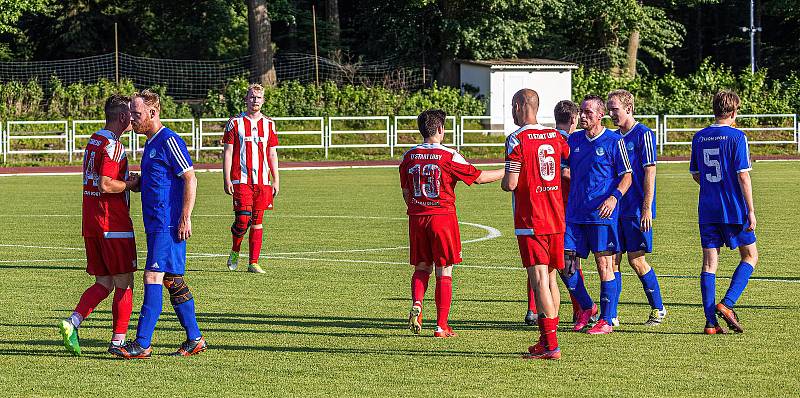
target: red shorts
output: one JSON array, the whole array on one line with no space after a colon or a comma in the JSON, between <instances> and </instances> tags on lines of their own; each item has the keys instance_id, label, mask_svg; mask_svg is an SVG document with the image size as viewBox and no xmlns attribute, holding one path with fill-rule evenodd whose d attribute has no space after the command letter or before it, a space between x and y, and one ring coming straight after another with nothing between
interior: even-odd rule
<instances>
[{"instance_id":1,"label":"red shorts","mask_svg":"<svg viewBox=\"0 0 800 398\"><path fill-rule=\"evenodd\" d=\"M523 235L517 236L522 262L524 267L528 267L539 264L547 265L551 268L558 270L564 269L564 233L559 234L539 235Z\"/></svg>"},{"instance_id":2,"label":"red shorts","mask_svg":"<svg viewBox=\"0 0 800 398\"><path fill-rule=\"evenodd\" d=\"M91 275L99 276L114 275L135 272L137 269L137 257L135 239L131 238L84 237L85 246L86 250L87 264L86 272Z\"/></svg>"},{"instance_id":3,"label":"red shorts","mask_svg":"<svg viewBox=\"0 0 800 398\"><path fill-rule=\"evenodd\" d=\"M438 267L461 263L461 246L460 233L456 214L443 214L441 215L433 215L409 216L410 264L415 265L423 262L429 265L434 264Z\"/></svg>"},{"instance_id":4,"label":"red shorts","mask_svg":"<svg viewBox=\"0 0 800 398\"><path fill-rule=\"evenodd\" d=\"M267 185L234 184L233 202L234 211L273 210L273 194L272 187Z\"/></svg>"}]
</instances>

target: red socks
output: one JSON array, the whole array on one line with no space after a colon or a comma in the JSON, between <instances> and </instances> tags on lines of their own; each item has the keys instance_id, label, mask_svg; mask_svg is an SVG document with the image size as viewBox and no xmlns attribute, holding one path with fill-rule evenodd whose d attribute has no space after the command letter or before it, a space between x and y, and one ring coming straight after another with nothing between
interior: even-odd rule
<instances>
[{"instance_id":1,"label":"red socks","mask_svg":"<svg viewBox=\"0 0 800 398\"><path fill-rule=\"evenodd\" d=\"M258 263L259 258L262 245L263 228L256 229L251 227L249 237L249 263L252 264Z\"/></svg>"},{"instance_id":2,"label":"red socks","mask_svg":"<svg viewBox=\"0 0 800 398\"><path fill-rule=\"evenodd\" d=\"M80 314L84 319L88 317L97 305L107 297L111 293L108 289L99 283L95 283L87 289L82 295L74 311Z\"/></svg>"},{"instance_id":3,"label":"red socks","mask_svg":"<svg viewBox=\"0 0 800 398\"><path fill-rule=\"evenodd\" d=\"M535 293L530 283L530 279L528 279L527 282L527 288L528 306L528 310L532 311L537 314L537 309L535 299Z\"/></svg>"},{"instance_id":4,"label":"red socks","mask_svg":"<svg viewBox=\"0 0 800 398\"><path fill-rule=\"evenodd\" d=\"M121 288L117 288L116 287L112 305L113 334L126 334L132 310L132 288L123 289Z\"/></svg>"},{"instance_id":5,"label":"red socks","mask_svg":"<svg viewBox=\"0 0 800 398\"><path fill-rule=\"evenodd\" d=\"M431 274L426 272L417 270L413 273L411 283L412 303L417 302L422 302L426 291L428 286L428 282Z\"/></svg>"},{"instance_id":6,"label":"red socks","mask_svg":"<svg viewBox=\"0 0 800 398\"><path fill-rule=\"evenodd\" d=\"M232 241L233 241L231 250L238 253L240 251L244 236L238 237L232 234Z\"/></svg>"},{"instance_id":7,"label":"red socks","mask_svg":"<svg viewBox=\"0 0 800 398\"><path fill-rule=\"evenodd\" d=\"M449 330L448 321L449 313L452 301L452 277L446 276L436 277L436 284L435 299L437 311L437 326L445 330Z\"/></svg>"},{"instance_id":8,"label":"red socks","mask_svg":"<svg viewBox=\"0 0 800 398\"><path fill-rule=\"evenodd\" d=\"M559 321L559 317L551 318L539 317L538 321L540 333L540 342L545 345L548 350L553 350L558 347L557 335L556 333Z\"/></svg>"}]
</instances>

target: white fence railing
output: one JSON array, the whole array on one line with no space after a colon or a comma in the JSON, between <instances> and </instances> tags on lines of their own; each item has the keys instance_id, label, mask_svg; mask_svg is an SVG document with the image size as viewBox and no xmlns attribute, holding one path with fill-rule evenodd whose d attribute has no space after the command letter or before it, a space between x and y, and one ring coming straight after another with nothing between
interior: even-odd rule
<instances>
[{"instance_id":1,"label":"white fence railing","mask_svg":"<svg viewBox=\"0 0 800 398\"><path fill-rule=\"evenodd\" d=\"M415 122L416 116L339 116L335 117L274 117L280 143L277 149L322 149L327 159L330 150L345 148L386 148L393 158L396 149L414 146L410 141L420 141ZM65 154L71 162L74 156L81 152L92 132L102 128L104 120L58 120L54 121L8 121L0 124L0 150L5 164L8 156L22 154ZM737 115L741 129L749 134L750 144L792 145L800 154L800 121L797 114L758 114L754 115ZM491 116L448 116L446 124L447 143L459 149L463 147L503 147L506 130L490 125ZM713 123L713 115L638 115L636 119L652 128L656 134L660 153L668 146L688 146L693 133ZM227 118L204 118L200 119L161 119L164 123L185 140L188 148L198 157L204 152L222 150L220 143ZM145 137L129 131L123 138L129 152L135 160L144 146ZM762 137L763 133L771 133L769 140ZM759 127L743 127L756 124ZM296 140L291 137L303 137Z\"/></svg>"}]
</instances>

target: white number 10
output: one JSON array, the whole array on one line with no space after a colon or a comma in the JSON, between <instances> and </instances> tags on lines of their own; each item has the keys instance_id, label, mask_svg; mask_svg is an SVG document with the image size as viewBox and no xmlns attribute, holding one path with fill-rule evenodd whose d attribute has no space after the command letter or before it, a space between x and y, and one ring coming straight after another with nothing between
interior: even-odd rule
<instances>
[{"instance_id":1,"label":"white number 10","mask_svg":"<svg viewBox=\"0 0 800 398\"><path fill-rule=\"evenodd\" d=\"M720 163L718 159L713 159L712 156L718 157L720 153L719 148L709 148L703 150L703 160L705 165L714 168L714 173L705 173L705 178L710 182L714 183L718 182L722 180Z\"/></svg>"}]
</instances>

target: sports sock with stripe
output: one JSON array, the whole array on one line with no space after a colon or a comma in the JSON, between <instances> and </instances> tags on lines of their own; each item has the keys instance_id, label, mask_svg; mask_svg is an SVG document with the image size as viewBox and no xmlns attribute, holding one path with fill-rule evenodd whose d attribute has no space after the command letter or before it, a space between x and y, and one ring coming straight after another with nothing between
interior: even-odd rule
<instances>
[{"instance_id":1,"label":"sports sock with stripe","mask_svg":"<svg viewBox=\"0 0 800 398\"><path fill-rule=\"evenodd\" d=\"M601 316L609 325L612 323L614 298L616 294L616 280L610 280L608 281L601 281L600 300Z\"/></svg>"}]
</instances>

